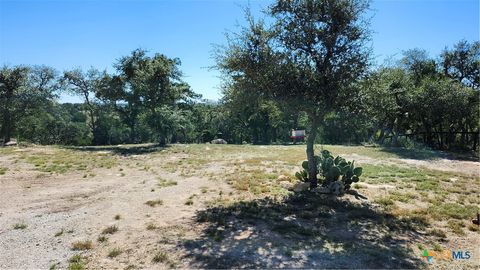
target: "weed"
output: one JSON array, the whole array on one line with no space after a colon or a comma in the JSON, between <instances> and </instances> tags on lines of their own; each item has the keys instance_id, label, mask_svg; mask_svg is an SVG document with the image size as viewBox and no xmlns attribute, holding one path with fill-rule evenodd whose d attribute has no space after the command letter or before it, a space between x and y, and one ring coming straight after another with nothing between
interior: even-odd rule
<instances>
[{"instance_id":1,"label":"weed","mask_svg":"<svg viewBox=\"0 0 480 270\"><path fill-rule=\"evenodd\" d=\"M158 178L159 182L158 181L158 186L162 188L165 187L174 186L178 184L176 181L171 180L167 180L160 178Z\"/></svg>"},{"instance_id":2,"label":"weed","mask_svg":"<svg viewBox=\"0 0 480 270\"><path fill-rule=\"evenodd\" d=\"M446 234L443 230L434 228L435 229L431 229L428 233L428 234L444 239L442 238L446 238Z\"/></svg>"},{"instance_id":3,"label":"weed","mask_svg":"<svg viewBox=\"0 0 480 270\"><path fill-rule=\"evenodd\" d=\"M105 242L109 239L105 236L99 236L97 239L98 242Z\"/></svg>"},{"instance_id":4,"label":"weed","mask_svg":"<svg viewBox=\"0 0 480 270\"><path fill-rule=\"evenodd\" d=\"M437 243L434 243L433 246L433 250L439 252L440 252L444 249Z\"/></svg>"},{"instance_id":5,"label":"weed","mask_svg":"<svg viewBox=\"0 0 480 270\"><path fill-rule=\"evenodd\" d=\"M158 205L163 205L163 201L159 199L160 200L150 200L146 202L144 203L149 206L154 207Z\"/></svg>"},{"instance_id":6,"label":"weed","mask_svg":"<svg viewBox=\"0 0 480 270\"><path fill-rule=\"evenodd\" d=\"M166 252L157 252L154 256L152 260L152 262L157 263L162 263L168 261L168 256Z\"/></svg>"},{"instance_id":7,"label":"weed","mask_svg":"<svg viewBox=\"0 0 480 270\"><path fill-rule=\"evenodd\" d=\"M118 227L116 225L112 225L106 228L102 231L102 234L113 234L118 231Z\"/></svg>"},{"instance_id":8,"label":"weed","mask_svg":"<svg viewBox=\"0 0 480 270\"><path fill-rule=\"evenodd\" d=\"M27 227L27 225L23 223L18 223L13 225L13 229L20 230L26 229Z\"/></svg>"},{"instance_id":9,"label":"weed","mask_svg":"<svg viewBox=\"0 0 480 270\"><path fill-rule=\"evenodd\" d=\"M123 250L117 247L109 251L108 255L106 255L110 258L113 258L119 256L123 251Z\"/></svg>"},{"instance_id":10,"label":"weed","mask_svg":"<svg viewBox=\"0 0 480 270\"><path fill-rule=\"evenodd\" d=\"M77 241L73 243L72 244L72 250L88 250L93 248L93 244L92 241L88 240L84 241Z\"/></svg>"},{"instance_id":11,"label":"weed","mask_svg":"<svg viewBox=\"0 0 480 270\"><path fill-rule=\"evenodd\" d=\"M71 270L84 270L85 268L85 263L80 255L77 254L77 255L72 256L69 260L69 264L68 269Z\"/></svg>"},{"instance_id":12,"label":"weed","mask_svg":"<svg viewBox=\"0 0 480 270\"><path fill-rule=\"evenodd\" d=\"M187 202L186 200L185 205L189 205L189 206L194 204L194 201L191 199L187 199Z\"/></svg>"},{"instance_id":13,"label":"weed","mask_svg":"<svg viewBox=\"0 0 480 270\"><path fill-rule=\"evenodd\" d=\"M463 227L465 227L465 225L462 221L458 220L449 220L448 222L448 226L451 230L454 233L458 235L465 235L465 232L463 231Z\"/></svg>"},{"instance_id":14,"label":"weed","mask_svg":"<svg viewBox=\"0 0 480 270\"><path fill-rule=\"evenodd\" d=\"M411 193L402 193L393 191L392 193L391 191L389 198L395 201L398 201L406 203L418 197L415 194Z\"/></svg>"},{"instance_id":15,"label":"weed","mask_svg":"<svg viewBox=\"0 0 480 270\"><path fill-rule=\"evenodd\" d=\"M0 168L0 175L4 175L8 169L9 168L1 167Z\"/></svg>"},{"instance_id":16,"label":"weed","mask_svg":"<svg viewBox=\"0 0 480 270\"><path fill-rule=\"evenodd\" d=\"M120 214L116 214L118 215L115 215L114 219L116 220L120 220L121 219L121 215Z\"/></svg>"},{"instance_id":17,"label":"weed","mask_svg":"<svg viewBox=\"0 0 480 270\"><path fill-rule=\"evenodd\" d=\"M476 232L480 232L480 228L479 228L480 226L472 224L469 224L468 229L471 231Z\"/></svg>"},{"instance_id":18,"label":"weed","mask_svg":"<svg viewBox=\"0 0 480 270\"><path fill-rule=\"evenodd\" d=\"M389 210L394 208L395 207L395 203L394 202L391 198L387 197L382 197L374 199L374 202L382 206L386 209Z\"/></svg>"},{"instance_id":19,"label":"weed","mask_svg":"<svg viewBox=\"0 0 480 270\"><path fill-rule=\"evenodd\" d=\"M154 224L151 223L147 225L146 229L149 230L154 230L158 228L155 224Z\"/></svg>"}]
</instances>

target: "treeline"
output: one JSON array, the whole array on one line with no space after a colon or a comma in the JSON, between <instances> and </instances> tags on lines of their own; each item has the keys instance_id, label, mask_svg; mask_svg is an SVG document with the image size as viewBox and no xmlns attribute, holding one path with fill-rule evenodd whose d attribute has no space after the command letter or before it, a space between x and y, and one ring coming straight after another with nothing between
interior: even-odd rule
<instances>
[{"instance_id":1,"label":"treeline","mask_svg":"<svg viewBox=\"0 0 480 270\"><path fill-rule=\"evenodd\" d=\"M307 115L303 112L301 103L274 100L252 90L252 85L239 83L224 83L222 100L215 102L204 101L182 79L179 59L173 59L161 54L148 55L144 50L135 50L129 55L121 58L114 63L115 70L112 74L94 69L84 71L76 69L61 73L47 66L3 66L0 71L0 135L5 143L13 139L43 144L88 145L105 145L127 143L156 142L160 144L173 143L203 143L221 137L230 143L244 143L265 144L290 142L289 133L291 129L307 129ZM323 143L350 143L375 142L399 146L416 140L436 148L449 149L468 149L478 145L479 117L479 98L480 42L460 41L451 48L446 48L437 58L430 58L426 52L418 49L406 51L401 59L392 64L379 67L371 71L356 84L347 102L325 116L325 120L321 123L317 141ZM84 101L80 104L60 103L58 98L61 93L75 94Z\"/></svg>"}]
</instances>

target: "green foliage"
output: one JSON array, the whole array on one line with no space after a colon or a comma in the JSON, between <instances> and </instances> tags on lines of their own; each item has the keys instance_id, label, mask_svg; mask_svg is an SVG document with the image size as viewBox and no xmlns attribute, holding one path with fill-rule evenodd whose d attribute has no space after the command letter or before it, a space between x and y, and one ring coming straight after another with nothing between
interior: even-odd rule
<instances>
[{"instance_id":1,"label":"green foliage","mask_svg":"<svg viewBox=\"0 0 480 270\"><path fill-rule=\"evenodd\" d=\"M352 183L359 182L361 176L363 172L363 167L354 167L354 161L349 161L339 156L335 157L327 150L322 150L320 155L315 156L317 171L322 177L322 186L329 186L329 184L335 181L341 181L344 186L344 190L350 190ZM303 161L302 166L303 170L295 174L296 178L304 182L309 182L308 171L308 161Z\"/></svg>"},{"instance_id":2,"label":"green foliage","mask_svg":"<svg viewBox=\"0 0 480 270\"><path fill-rule=\"evenodd\" d=\"M420 49L407 50L397 63L386 65L365 74L367 52L363 48L364 36L349 40L328 63L348 63L339 67L324 67L315 63L323 57L329 46L325 41L334 29L326 29L325 19L344 25L346 33L359 30L361 35L367 33L358 17L366 6L364 1L358 1L358 6L351 9L345 8L356 1L346 1L344 6L336 3L321 11L315 8L325 1L317 0L308 4L302 1L277 1L270 7L271 24L248 17L248 26L228 41L228 46L216 53L218 66L224 74L223 98L217 102L199 99L182 80L179 60L160 54L148 55L144 50L136 50L114 63L115 72L107 73L92 69L85 71L78 69L66 71L60 77L52 68L41 66L4 66L0 70L0 139L7 141L13 138L38 144L81 145L113 145L125 143L155 142L164 143L204 143L220 137L231 143L269 144L290 142L289 133L291 129L305 129L312 140L308 143L340 143L357 144L368 141L384 145L435 148L450 150L478 150L480 146L476 137L480 117L479 74L478 70L480 43L462 40L435 58ZM82 104L60 104L54 99L60 91L72 93L84 99ZM299 22L296 17L319 23L309 28ZM296 177L304 181L308 179L308 167ZM304 45L322 48L326 50L303 51ZM314 120L319 129L318 134L312 133ZM342 14L352 20L341 21ZM337 79L346 79L339 86ZM304 39L308 36L317 37L313 39ZM325 68L333 73L323 72Z\"/></svg>"},{"instance_id":3,"label":"green foliage","mask_svg":"<svg viewBox=\"0 0 480 270\"><path fill-rule=\"evenodd\" d=\"M81 270L85 269L85 263L81 255L77 254L77 255L72 256L69 260L68 270Z\"/></svg>"},{"instance_id":4,"label":"green foliage","mask_svg":"<svg viewBox=\"0 0 480 270\"><path fill-rule=\"evenodd\" d=\"M13 67L3 66L0 70L0 137L5 142L9 141L16 131L18 122L28 116L32 116L43 109L43 105L51 101L54 97L54 93L57 89L56 78L56 71L51 68L42 66L32 66L34 67L19 66Z\"/></svg>"}]
</instances>

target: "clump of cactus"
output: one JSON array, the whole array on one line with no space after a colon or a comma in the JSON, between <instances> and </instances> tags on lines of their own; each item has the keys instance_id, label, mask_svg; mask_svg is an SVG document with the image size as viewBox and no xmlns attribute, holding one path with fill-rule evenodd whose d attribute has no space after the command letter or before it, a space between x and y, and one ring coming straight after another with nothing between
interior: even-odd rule
<instances>
[{"instance_id":1,"label":"clump of cactus","mask_svg":"<svg viewBox=\"0 0 480 270\"><path fill-rule=\"evenodd\" d=\"M317 170L318 177L323 187L331 187L333 182L340 181L343 185L343 190L349 190L352 184L353 183L358 182L363 170L362 167L354 167L354 161L348 161L340 156L334 157L330 152L326 150L322 150L320 155L316 156L315 155L315 159ZM296 178L304 182L308 182L308 161L303 161L302 166L303 170L295 174Z\"/></svg>"}]
</instances>

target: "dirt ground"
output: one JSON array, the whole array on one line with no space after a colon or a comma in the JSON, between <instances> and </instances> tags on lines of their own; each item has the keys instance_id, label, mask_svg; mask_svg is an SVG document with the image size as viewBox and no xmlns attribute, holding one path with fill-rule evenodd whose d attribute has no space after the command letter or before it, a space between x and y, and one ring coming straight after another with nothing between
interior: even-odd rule
<instances>
[{"instance_id":1,"label":"dirt ground","mask_svg":"<svg viewBox=\"0 0 480 270\"><path fill-rule=\"evenodd\" d=\"M328 222L323 225L333 233L321 240L321 232L315 242L305 241L305 246L289 249L283 246L300 243L297 238L286 238L270 232L268 217L257 222L241 215L244 208L235 208L232 212L241 212L237 219L226 218L230 225L198 222L199 213L212 214L206 210L217 206L224 200L250 200L263 198L234 188L225 175L240 176L239 168L249 160L267 152L273 156L280 155L290 149L279 147L249 148L243 152L224 152L216 146L195 146L195 152L182 145L167 149L131 148L127 146L106 148L64 149L48 147L11 148L0 153L0 167L7 168L0 178L0 269L23 269L72 268L71 257L79 253L83 258L79 266L91 269L184 268L321 267L345 268L392 267L396 268L427 267L420 256L390 249L387 243L374 242L375 237L386 232L375 232L376 221L367 226L360 221L353 226L364 229L370 240L364 239L352 248L344 243L357 232L350 227L337 226L337 231L331 229ZM472 176L478 181L480 170L479 162L443 159L432 161L393 157L379 158L350 152L346 157L356 159L359 164L391 163L400 166L419 167ZM373 195L396 184L365 184L369 192L363 193L367 198L354 205L356 211L369 215L364 204L371 204ZM479 259L479 233L467 231L467 235L454 238L475 253L475 260ZM389 239L396 244L405 241L405 247L416 245L412 238L423 237L403 230ZM67 158L84 160L85 164L72 163L65 171L61 166L65 160L51 161L60 152ZM265 165L267 171L276 176L294 171L296 167L285 166L284 171ZM365 261L365 251L373 258L389 254L385 264ZM354 219L345 207L327 212L349 213L341 217L335 217L338 221ZM91 241L91 245L83 250L74 250L73 243ZM467 269L480 266L474 260L455 266ZM281 216L288 226L296 226L295 217ZM292 160L302 156L304 152L300 145ZM119 230L105 234L105 229L114 226ZM262 161L252 161L253 166L262 166ZM147 201L159 201L158 205L147 205ZM344 201L355 200L350 194ZM385 244L384 250L373 250ZM437 264L441 268L450 266L446 264ZM260 200L260 204L271 205ZM444 246L453 245L451 241Z\"/></svg>"}]
</instances>

